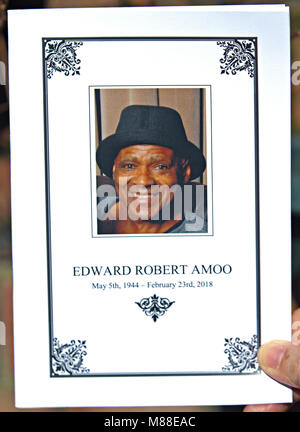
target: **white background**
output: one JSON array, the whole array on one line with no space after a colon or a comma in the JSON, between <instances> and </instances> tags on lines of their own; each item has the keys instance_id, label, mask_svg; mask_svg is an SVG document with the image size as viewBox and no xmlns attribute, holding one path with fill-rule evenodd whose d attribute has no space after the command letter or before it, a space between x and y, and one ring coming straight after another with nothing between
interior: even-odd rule
<instances>
[{"instance_id":1,"label":"white background","mask_svg":"<svg viewBox=\"0 0 300 432\"><path fill-rule=\"evenodd\" d=\"M192 370L219 371L227 360L224 356L224 336L250 339L256 330L256 298L254 200L254 173L253 80L244 71L236 76L220 76L219 63L223 50L213 42L145 42L100 43L99 56L95 55L97 42L84 43L77 51L82 61L81 76L67 78L57 72L49 82L50 170L54 317L55 335L63 342L70 339L87 339L89 348L85 364L93 371L165 371ZM232 404L290 401L290 392L264 375L219 376L49 379L48 304L44 172L44 146L41 37L115 36L254 36L258 36L260 185L262 341L290 338L290 207L289 184L289 34L287 8L267 7L238 8L181 7L177 8L22 11L10 12L9 24L10 50L10 88L12 159L12 196L14 287L16 406L68 406ZM91 238L88 85L212 85L212 134L214 237L163 237L135 238ZM94 292L87 281L75 281L71 276L73 265L150 264L230 264L234 268L231 276L214 278L214 288L169 292L176 300L166 315L154 323L137 308L126 309L146 294L145 290L136 291ZM27 59L21 49L25 28L27 44L31 47L31 68L21 68ZM32 356L37 359L33 371L31 362Z\"/></svg>"}]
</instances>

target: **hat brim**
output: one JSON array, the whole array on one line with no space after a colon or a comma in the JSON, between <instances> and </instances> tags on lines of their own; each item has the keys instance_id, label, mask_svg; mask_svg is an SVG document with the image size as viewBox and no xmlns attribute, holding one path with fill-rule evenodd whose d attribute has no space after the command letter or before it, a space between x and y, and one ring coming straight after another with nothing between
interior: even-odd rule
<instances>
[{"instance_id":1,"label":"hat brim","mask_svg":"<svg viewBox=\"0 0 300 432\"><path fill-rule=\"evenodd\" d=\"M150 138L148 143L143 136L143 140L133 139L128 136L121 136L114 134L109 136L102 141L100 143L96 153L96 159L101 172L112 178L112 172L115 159L120 151L124 148L135 145L157 145L168 148L174 151L175 154L183 158L188 159L191 170L190 181L202 175L206 167L206 161L200 149L196 145L189 141L183 142L180 147L178 146L175 148L171 145L162 144L153 142Z\"/></svg>"}]
</instances>

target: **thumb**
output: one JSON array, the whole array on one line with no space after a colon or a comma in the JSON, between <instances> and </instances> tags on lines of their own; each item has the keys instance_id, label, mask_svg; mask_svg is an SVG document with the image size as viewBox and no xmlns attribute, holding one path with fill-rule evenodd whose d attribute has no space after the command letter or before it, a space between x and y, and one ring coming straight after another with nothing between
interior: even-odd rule
<instances>
[{"instance_id":1,"label":"thumb","mask_svg":"<svg viewBox=\"0 0 300 432\"><path fill-rule=\"evenodd\" d=\"M259 348L257 359L262 370L274 379L286 385L300 390L300 346L298 346L286 341L276 341L278 340L267 343Z\"/></svg>"}]
</instances>

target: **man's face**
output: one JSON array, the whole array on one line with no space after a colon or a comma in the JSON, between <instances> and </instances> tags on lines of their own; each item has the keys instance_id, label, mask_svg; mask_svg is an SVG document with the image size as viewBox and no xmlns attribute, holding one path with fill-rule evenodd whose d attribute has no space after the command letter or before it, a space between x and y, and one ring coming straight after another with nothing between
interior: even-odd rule
<instances>
[{"instance_id":1,"label":"man's face","mask_svg":"<svg viewBox=\"0 0 300 432\"><path fill-rule=\"evenodd\" d=\"M126 202L127 209L136 209L139 217L131 217L132 213L128 212L129 218L147 220L156 216L162 208L172 200L172 194L169 193L168 189L177 184L187 181L190 175L190 166L182 167L182 160L174 155L174 152L170 149L162 146L154 145L135 145L124 148L120 151L115 160L113 168L113 175L116 191L119 197L120 203ZM167 188L162 188L163 191L159 193L157 188L165 185Z\"/></svg>"}]
</instances>

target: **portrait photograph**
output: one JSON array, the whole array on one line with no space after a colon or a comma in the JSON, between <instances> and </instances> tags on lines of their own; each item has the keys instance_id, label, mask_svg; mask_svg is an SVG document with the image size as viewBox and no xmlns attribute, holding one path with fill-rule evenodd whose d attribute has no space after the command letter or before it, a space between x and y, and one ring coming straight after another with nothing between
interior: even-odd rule
<instances>
[{"instance_id":1,"label":"portrait photograph","mask_svg":"<svg viewBox=\"0 0 300 432\"><path fill-rule=\"evenodd\" d=\"M95 180L96 192L92 204L97 207L93 213L94 235L123 234L207 234L210 221L208 214L208 199L210 188L210 145L208 128L210 91L209 87L143 88L130 87L126 88L91 88L90 96L94 102L94 141L91 153L95 155Z\"/></svg>"}]
</instances>

